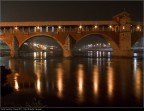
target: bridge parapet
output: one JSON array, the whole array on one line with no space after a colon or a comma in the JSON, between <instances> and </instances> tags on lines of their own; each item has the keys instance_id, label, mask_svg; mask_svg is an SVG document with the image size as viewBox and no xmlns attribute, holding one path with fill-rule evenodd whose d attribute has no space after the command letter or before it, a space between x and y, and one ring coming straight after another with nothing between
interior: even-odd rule
<instances>
[{"instance_id":1,"label":"bridge parapet","mask_svg":"<svg viewBox=\"0 0 144 111\"><path fill-rule=\"evenodd\" d=\"M15 34L20 32L25 34L33 32L37 33L40 32L51 32L55 33L62 32L75 32L79 33L83 32L87 32L96 31L94 32L101 31L109 31L120 32L120 28L121 28L119 24L113 21L86 21L80 22L80 20L78 24L78 21L69 21L68 23L70 24L66 24L67 22L61 22L59 21L56 26L55 22L40 22L38 26L37 24L39 23L35 22L30 23L28 22L15 22L17 23L10 22L6 23L4 22L0 22L0 35L7 33ZM143 31L143 27L142 23L138 22L131 22L131 26L130 29L132 33L136 32L140 32ZM125 27L123 26L122 28L124 29ZM61 25L58 24L62 23L61 24Z\"/></svg>"}]
</instances>

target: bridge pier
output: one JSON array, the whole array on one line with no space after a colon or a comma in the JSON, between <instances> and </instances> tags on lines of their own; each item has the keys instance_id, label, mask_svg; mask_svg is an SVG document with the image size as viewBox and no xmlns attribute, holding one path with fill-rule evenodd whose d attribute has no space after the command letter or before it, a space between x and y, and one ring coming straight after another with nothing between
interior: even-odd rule
<instances>
[{"instance_id":1,"label":"bridge pier","mask_svg":"<svg viewBox=\"0 0 144 111\"><path fill-rule=\"evenodd\" d=\"M63 57L72 57L72 54L70 50L64 50L63 53Z\"/></svg>"},{"instance_id":2,"label":"bridge pier","mask_svg":"<svg viewBox=\"0 0 144 111\"><path fill-rule=\"evenodd\" d=\"M115 18L118 19L119 29L120 27L119 32L120 30L119 35L119 42L118 46L119 44L119 49L113 51L112 56L123 57L132 57L133 55L133 51L131 49L131 18L130 18L128 13L124 12L123 13L116 15Z\"/></svg>"},{"instance_id":3,"label":"bridge pier","mask_svg":"<svg viewBox=\"0 0 144 111\"><path fill-rule=\"evenodd\" d=\"M16 37L14 36L12 40L11 50L10 54L11 58L18 58L19 56L18 50L19 48L19 43Z\"/></svg>"},{"instance_id":4,"label":"bridge pier","mask_svg":"<svg viewBox=\"0 0 144 111\"><path fill-rule=\"evenodd\" d=\"M18 51L11 50L10 54L11 58L18 58L19 56L19 55Z\"/></svg>"}]
</instances>

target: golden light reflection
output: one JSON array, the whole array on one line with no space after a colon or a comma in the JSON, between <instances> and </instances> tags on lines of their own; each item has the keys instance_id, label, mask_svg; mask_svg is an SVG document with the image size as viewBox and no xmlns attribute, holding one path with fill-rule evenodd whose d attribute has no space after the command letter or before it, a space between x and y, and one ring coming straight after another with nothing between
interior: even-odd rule
<instances>
[{"instance_id":1,"label":"golden light reflection","mask_svg":"<svg viewBox=\"0 0 144 111\"><path fill-rule=\"evenodd\" d=\"M135 83L134 81L135 85L134 84L135 88L135 92L137 99L140 99L141 95L141 93L142 87L141 89L142 85L141 78L142 78L140 69L141 68L137 67L135 78Z\"/></svg>"},{"instance_id":2,"label":"golden light reflection","mask_svg":"<svg viewBox=\"0 0 144 111\"><path fill-rule=\"evenodd\" d=\"M44 52L44 58L46 58L46 52Z\"/></svg>"},{"instance_id":3,"label":"golden light reflection","mask_svg":"<svg viewBox=\"0 0 144 111\"><path fill-rule=\"evenodd\" d=\"M113 76L113 70L111 66L108 66L108 75L107 80L108 84L107 82L108 86L108 96L111 97L112 97L114 88L114 76L113 78L114 74Z\"/></svg>"},{"instance_id":4,"label":"golden light reflection","mask_svg":"<svg viewBox=\"0 0 144 111\"><path fill-rule=\"evenodd\" d=\"M19 74L17 73L15 73L14 78L14 87L16 91L20 91L19 90L18 78Z\"/></svg>"},{"instance_id":5,"label":"golden light reflection","mask_svg":"<svg viewBox=\"0 0 144 111\"><path fill-rule=\"evenodd\" d=\"M41 85L40 78L37 78L36 87L38 95L39 94L41 93Z\"/></svg>"},{"instance_id":6,"label":"golden light reflection","mask_svg":"<svg viewBox=\"0 0 144 111\"><path fill-rule=\"evenodd\" d=\"M63 89L64 91L63 84L63 71L62 64L58 64L58 67L56 71L57 71L57 86L58 92L57 93L58 97L61 97L59 98L63 97Z\"/></svg>"},{"instance_id":7,"label":"golden light reflection","mask_svg":"<svg viewBox=\"0 0 144 111\"><path fill-rule=\"evenodd\" d=\"M78 78L77 76L78 80L78 97L80 102L82 102L84 99L84 94L83 96L84 90L84 71L83 66L84 65L80 64L78 66Z\"/></svg>"},{"instance_id":8,"label":"golden light reflection","mask_svg":"<svg viewBox=\"0 0 144 111\"><path fill-rule=\"evenodd\" d=\"M35 85L37 93L40 94L41 92L41 79L40 81L41 75L41 71L43 66L42 63L42 59L40 62L36 61L34 61L34 72L36 75L37 80L36 81L36 87Z\"/></svg>"},{"instance_id":9,"label":"golden light reflection","mask_svg":"<svg viewBox=\"0 0 144 111\"><path fill-rule=\"evenodd\" d=\"M93 87L94 95L97 96L98 94L98 89L99 87L98 88L99 83L99 79L98 75L99 77L98 73L98 69L97 65L94 65L93 68Z\"/></svg>"},{"instance_id":10,"label":"golden light reflection","mask_svg":"<svg viewBox=\"0 0 144 111\"><path fill-rule=\"evenodd\" d=\"M34 58L36 58L37 54L35 51L33 54Z\"/></svg>"}]
</instances>

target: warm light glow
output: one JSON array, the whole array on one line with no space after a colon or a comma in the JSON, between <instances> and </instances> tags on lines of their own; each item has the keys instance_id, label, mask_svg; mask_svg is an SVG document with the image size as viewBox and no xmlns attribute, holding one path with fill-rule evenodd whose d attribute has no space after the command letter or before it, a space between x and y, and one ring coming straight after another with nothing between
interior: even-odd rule
<instances>
[{"instance_id":1,"label":"warm light glow","mask_svg":"<svg viewBox=\"0 0 144 111\"><path fill-rule=\"evenodd\" d=\"M108 90L108 96L109 98L112 97L113 93L114 84L113 80L114 82L113 78L114 80L113 74L113 70L111 66L108 66L108 74L107 72L108 76L107 78Z\"/></svg>"},{"instance_id":2,"label":"warm light glow","mask_svg":"<svg viewBox=\"0 0 144 111\"><path fill-rule=\"evenodd\" d=\"M101 51L99 51L100 56L101 58Z\"/></svg>"},{"instance_id":3,"label":"warm light glow","mask_svg":"<svg viewBox=\"0 0 144 111\"><path fill-rule=\"evenodd\" d=\"M33 46L37 46L37 44L35 43L33 43Z\"/></svg>"},{"instance_id":4,"label":"warm light glow","mask_svg":"<svg viewBox=\"0 0 144 111\"><path fill-rule=\"evenodd\" d=\"M37 54L36 53L36 52L33 53L34 57L35 59Z\"/></svg>"},{"instance_id":5,"label":"warm light glow","mask_svg":"<svg viewBox=\"0 0 144 111\"><path fill-rule=\"evenodd\" d=\"M14 87L16 91L19 91L18 78L19 74L17 73L15 73L14 78Z\"/></svg>"},{"instance_id":6,"label":"warm light glow","mask_svg":"<svg viewBox=\"0 0 144 111\"><path fill-rule=\"evenodd\" d=\"M19 28L17 26L13 29L17 30Z\"/></svg>"},{"instance_id":7,"label":"warm light glow","mask_svg":"<svg viewBox=\"0 0 144 111\"><path fill-rule=\"evenodd\" d=\"M43 66L42 63L42 61L38 62L36 59L34 62L34 73L35 73L37 78L36 83L36 87L35 85L37 93L40 94L41 92L41 83L40 79L41 75L39 74L41 74L41 70Z\"/></svg>"},{"instance_id":8,"label":"warm light glow","mask_svg":"<svg viewBox=\"0 0 144 111\"><path fill-rule=\"evenodd\" d=\"M62 64L58 64L57 73L57 87L58 91L57 94L59 98L60 96L60 99L63 95L63 71Z\"/></svg>"},{"instance_id":9,"label":"warm light glow","mask_svg":"<svg viewBox=\"0 0 144 111\"><path fill-rule=\"evenodd\" d=\"M97 65L94 65L93 68L93 85L94 95L97 96L98 92L99 79L98 75L99 77L98 73L98 69Z\"/></svg>"},{"instance_id":10,"label":"warm light glow","mask_svg":"<svg viewBox=\"0 0 144 111\"><path fill-rule=\"evenodd\" d=\"M53 47L50 47L50 50L53 50Z\"/></svg>"},{"instance_id":11,"label":"warm light glow","mask_svg":"<svg viewBox=\"0 0 144 111\"><path fill-rule=\"evenodd\" d=\"M108 57L110 57L111 53L109 51L108 53Z\"/></svg>"},{"instance_id":12,"label":"warm light glow","mask_svg":"<svg viewBox=\"0 0 144 111\"><path fill-rule=\"evenodd\" d=\"M80 24L79 28L81 29L82 27Z\"/></svg>"},{"instance_id":13,"label":"warm light glow","mask_svg":"<svg viewBox=\"0 0 144 111\"><path fill-rule=\"evenodd\" d=\"M99 27L97 26L96 24L94 27L95 29Z\"/></svg>"},{"instance_id":14,"label":"warm light glow","mask_svg":"<svg viewBox=\"0 0 144 111\"><path fill-rule=\"evenodd\" d=\"M122 27L124 31L125 27L125 26Z\"/></svg>"},{"instance_id":15,"label":"warm light glow","mask_svg":"<svg viewBox=\"0 0 144 111\"><path fill-rule=\"evenodd\" d=\"M109 27L110 28L112 28L111 24Z\"/></svg>"},{"instance_id":16,"label":"warm light glow","mask_svg":"<svg viewBox=\"0 0 144 111\"><path fill-rule=\"evenodd\" d=\"M137 26L137 29L140 29L140 26Z\"/></svg>"},{"instance_id":17,"label":"warm light glow","mask_svg":"<svg viewBox=\"0 0 144 111\"><path fill-rule=\"evenodd\" d=\"M59 29L61 29L61 26L58 26Z\"/></svg>"},{"instance_id":18,"label":"warm light glow","mask_svg":"<svg viewBox=\"0 0 144 111\"><path fill-rule=\"evenodd\" d=\"M142 81L141 77L142 79L142 74L140 70L139 66L135 58L136 63L135 61L134 64L134 84L135 90L135 94L138 100L139 98L140 100L141 95L142 85L141 79Z\"/></svg>"},{"instance_id":19,"label":"warm light glow","mask_svg":"<svg viewBox=\"0 0 144 111\"><path fill-rule=\"evenodd\" d=\"M84 75L83 66L84 65L80 64L78 66L78 93L79 101L82 102L84 98L83 95L84 97L83 92L84 88L83 90L84 86L83 87L84 83L83 79L84 81Z\"/></svg>"},{"instance_id":20,"label":"warm light glow","mask_svg":"<svg viewBox=\"0 0 144 111\"><path fill-rule=\"evenodd\" d=\"M46 58L46 52L44 52L44 58Z\"/></svg>"},{"instance_id":21,"label":"warm light glow","mask_svg":"<svg viewBox=\"0 0 144 111\"><path fill-rule=\"evenodd\" d=\"M98 58L98 55L99 51L96 52Z\"/></svg>"},{"instance_id":22,"label":"warm light glow","mask_svg":"<svg viewBox=\"0 0 144 111\"><path fill-rule=\"evenodd\" d=\"M40 78L38 76L36 86L36 88L39 95L41 92L41 87Z\"/></svg>"},{"instance_id":23,"label":"warm light glow","mask_svg":"<svg viewBox=\"0 0 144 111\"><path fill-rule=\"evenodd\" d=\"M139 25L135 28L140 31L141 31L141 27Z\"/></svg>"},{"instance_id":24,"label":"warm light glow","mask_svg":"<svg viewBox=\"0 0 144 111\"><path fill-rule=\"evenodd\" d=\"M19 91L19 87L18 82L17 80L14 80L15 84L15 87L16 91Z\"/></svg>"},{"instance_id":25,"label":"warm light glow","mask_svg":"<svg viewBox=\"0 0 144 111\"><path fill-rule=\"evenodd\" d=\"M35 28L40 29L40 27L38 26Z\"/></svg>"},{"instance_id":26,"label":"warm light glow","mask_svg":"<svg viewBox=\"0 0 144 111\"><path fill-rule=\"evenodd\" d=\"M43 47L43 50L46 50L47 48L45 44Z\"/></svg>"}]
</instances>

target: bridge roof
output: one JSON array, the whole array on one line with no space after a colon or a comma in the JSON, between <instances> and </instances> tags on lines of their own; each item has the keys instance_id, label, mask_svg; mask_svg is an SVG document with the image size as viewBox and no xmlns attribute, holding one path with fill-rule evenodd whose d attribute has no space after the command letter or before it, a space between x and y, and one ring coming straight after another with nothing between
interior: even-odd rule
<instances>
[{"instance_id":1,"label":"bridge roof","mask_svg":"<svg viewBox=\"0 0 144 111\"><path fill-rule=\"evenodd\" d=\"M113 18L126 16L130 16L130 14L128 12L124 11L114 16L113 17Z\"/></svg>"},{"instance_id":2,"label":"bridge roof","mask_svg":"<svg viewBox=\"0 0 144 111\"><path fill-rule=\"evenodd\" d=\"M0 26L48 26L51 25L49 26L56 25L113 25L118 24L114 21L52 21L38 22L35 21L31 22L0 22Z\"/></svg>"}]
</instances>

